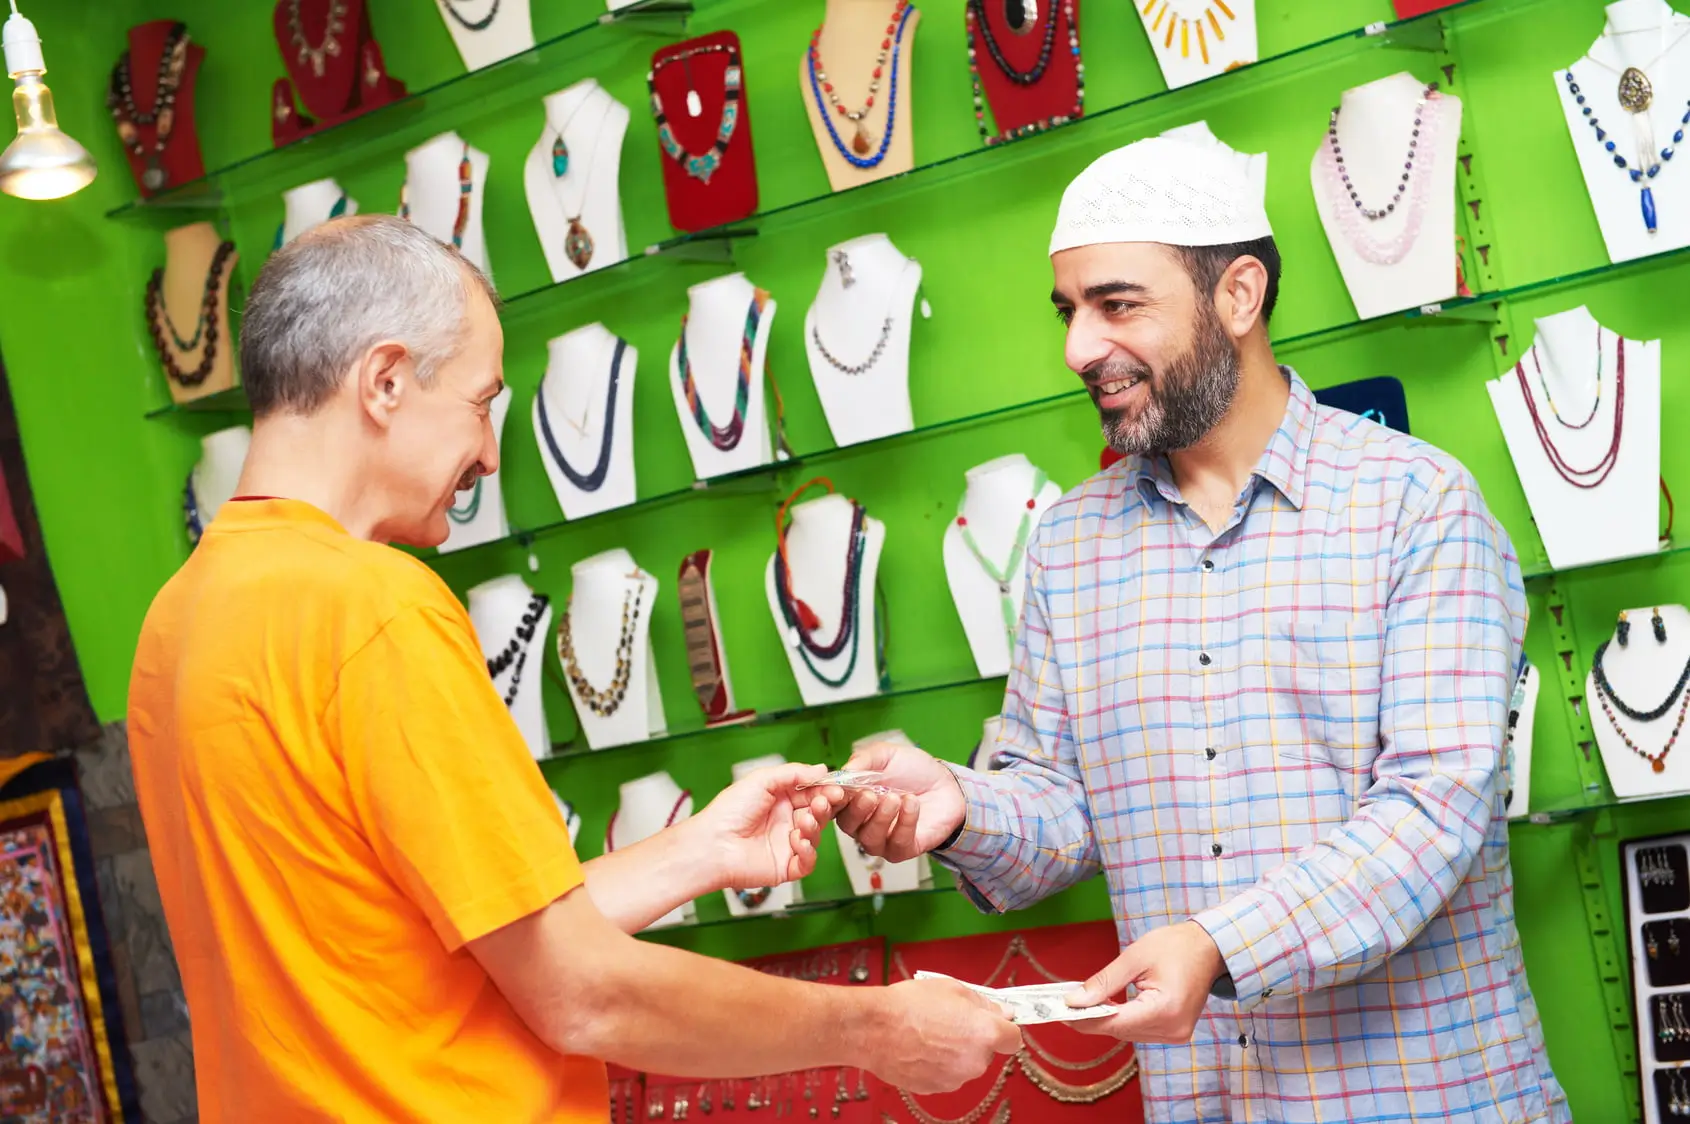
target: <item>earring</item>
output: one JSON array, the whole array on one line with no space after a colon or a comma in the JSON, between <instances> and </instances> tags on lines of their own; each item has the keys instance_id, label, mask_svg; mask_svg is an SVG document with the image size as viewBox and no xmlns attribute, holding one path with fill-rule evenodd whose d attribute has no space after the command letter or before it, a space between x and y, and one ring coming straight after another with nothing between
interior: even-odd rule
<instances>
[{"instance_id":1,"label":"earring","mask_svg":"<svg viewBox=\"0 0 1690 1124\"><path fill-rule=\"evenodd\" d=\"M1676 958L1679 954L1681 945L1680 939L1677 933L1677 920L1669 922L1667 942L1669 954Z\"/></svg>"},{"instance_id":2,"label":"earring","mask_svg":"<svg viewBox=\"0 0 1690 1124\"><path fill-rule=\"evenodd\" d=\"M1657 941L1653 932L1646 930L1645 934L1646 952L1649 959L1653 960L1658 959L1658 955L1659 949Z\"/></svg>"},{"instance_id":3,"label":"earring","mask_svg":"<svg viewBox=\"0 0 1690 1124\"><path fill-rule=\"evenodd\" d=\"M1665 643L1667 639L1665 624L1658 607L1653 610L1652 623L1653 632L1658 643Z\"/></svg>"},{"instance_id":4,"label":"earring","mask_svg":"<svg viewBox=\"0 0 1690 1124\"><path fill-rule=\"evenodd\" d=\"M1616 627L1616 640L1622 648L1628 646L1630 625L1626 611L1621 611L1618 616L1618 621Z\"/></svg>"}]
</instances>

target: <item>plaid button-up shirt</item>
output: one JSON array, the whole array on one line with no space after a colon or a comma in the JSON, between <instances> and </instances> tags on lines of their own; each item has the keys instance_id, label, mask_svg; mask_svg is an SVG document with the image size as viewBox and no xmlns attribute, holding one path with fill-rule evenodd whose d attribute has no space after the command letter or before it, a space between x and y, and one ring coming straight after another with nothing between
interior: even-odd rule
<instances>
[{"instance_id":1,"label":"plaid button-up shirt","mask_svg":"<svg viewBox=\"0 0 1690 1124\"><path fill-rule=\"evenodd\" d=\"M1526 612L1517 559L1465 469L1426 443L1318 404L1290 371L1289 409L1222 531L1214 533L1182 499L1164 458L1129 458L1067 493L1044 517L1029 552L1026 609L991 773L957 770L969 803L964 831L941 858L984 910L1019 909L1100 871L1105 873L1123 944L1156 927L1194 918L1218 944L1238 998L1210 1000L1190 1045L1141 1047L1146 1115L1155 1124L1222 1121L1329 1122L1569 1121L1564 1095L1551 1072L1519 951L1501 796L1508 786L1501 745Z\"/></svg>"}]
</instances>

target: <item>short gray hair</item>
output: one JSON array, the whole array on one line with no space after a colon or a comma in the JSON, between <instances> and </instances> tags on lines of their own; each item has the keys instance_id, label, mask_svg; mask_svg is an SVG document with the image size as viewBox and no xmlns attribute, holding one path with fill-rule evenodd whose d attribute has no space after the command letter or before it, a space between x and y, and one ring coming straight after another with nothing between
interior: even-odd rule
<instances>
[{"instance_id":1,"label":"short gray hair","mask_svg":"<svg viewBox=\"0 0 1690 1124\"><path fill-rule=\"evenodd\" d=\"M307 231L271 255L254 281L241 322L239 351L242 379L255 419L280 410L308 416L330 400L351 366L373 345L388 338L403 343L412 355L419 380L427 382L461 345L470 292L478 288L497 307L497 294L483 273L457 251L406 220L387 214L333 219Z\"/></svg>"}]
</instances>

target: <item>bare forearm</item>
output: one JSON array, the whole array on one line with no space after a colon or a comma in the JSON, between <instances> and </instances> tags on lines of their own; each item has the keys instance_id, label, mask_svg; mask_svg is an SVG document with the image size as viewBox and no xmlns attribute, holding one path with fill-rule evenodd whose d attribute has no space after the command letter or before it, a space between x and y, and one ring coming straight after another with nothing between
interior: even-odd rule
<instances>
[{"instance_id":1,"label":"bare forearm","mask_svg":"<svg viewBox=\"0 0 1690 1124\"><path fill-rule=\"evenodd\" d=\"M698 840L689 838L685 822L633 845L613 851L584 864L587 890L599 912L625 933L637 932L684 903L721 888L709 858L711 851Z\"/></svg>"}]
</instances>

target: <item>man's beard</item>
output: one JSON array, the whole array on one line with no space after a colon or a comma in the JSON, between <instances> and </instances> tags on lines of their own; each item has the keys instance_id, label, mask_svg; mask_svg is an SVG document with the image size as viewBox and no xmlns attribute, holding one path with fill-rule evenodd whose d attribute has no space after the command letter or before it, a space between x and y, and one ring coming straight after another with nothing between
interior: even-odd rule
<instances>
[{"instance_id":1,"label":"man's beard","mask_svg":"<svg viewBox=\"0 0 1690 1124\"><path fill-rule=\"evenodd\" d=\"M1149 367L1127 360L1110 361L1088 373L1087 380L1095 401L1097 384L1141 378L1148 395L1135 417L1125 411L1099 408L1106 445L1126 456L1163 454L1186 449L1198 443L1217 425L1234 401L1240 380L1237 353L1211 305L1201 305L1189 348L1170 362L1161 377L1153 377Z\"/></svg>"}]
</instances>

